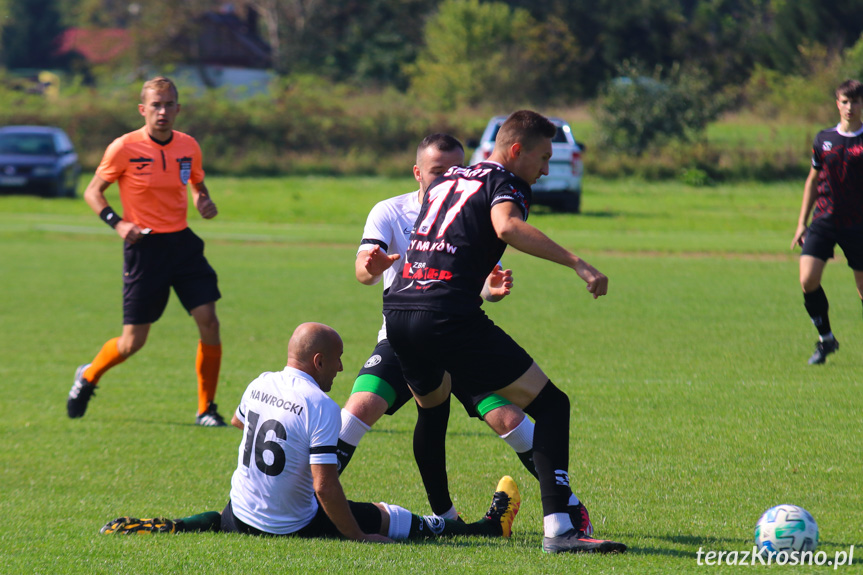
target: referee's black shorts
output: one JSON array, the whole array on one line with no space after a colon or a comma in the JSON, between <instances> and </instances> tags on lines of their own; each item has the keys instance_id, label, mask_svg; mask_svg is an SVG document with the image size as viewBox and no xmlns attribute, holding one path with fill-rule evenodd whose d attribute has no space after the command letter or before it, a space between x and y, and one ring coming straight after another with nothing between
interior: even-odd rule
<instances>
[{"instance_id":1,"label":"referee's black shorts","mask_svg":"<svg viewBox=\"0 0 863 575\"><path fill-rule=\"evenodd\" d=\"M221 297L218 287L217 275L204 256L204 243L189 227L179 232L147 235L134 244L124 243L124 282L123 295L124 325L149 324L160 318L167 304L172 286L184 308L189 311L201 305L216 301Z\"/></svg>"},{"instance_id":2,"label":"referee's black shorts","mask_svg":"<svg viewBox=\"0 0 863 575\"><path fill-rule=\"evenodd\" d=\"M490 393L505 387L515 381L529 369L533 362L529 354L480 310L468 316L454 316L435 311L397 310L384 310L388 339L396 353L409 386L420 396L429 394L440 386L444 370L452 375L453 387L471 394Z\"/></svg>"}]
</instances>

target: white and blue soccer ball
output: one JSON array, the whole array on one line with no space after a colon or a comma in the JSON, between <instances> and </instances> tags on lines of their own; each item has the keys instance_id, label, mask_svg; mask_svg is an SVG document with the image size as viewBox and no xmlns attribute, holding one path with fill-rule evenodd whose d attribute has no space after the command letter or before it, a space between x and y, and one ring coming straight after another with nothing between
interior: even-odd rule
<instances>
[{"instance_id":1,"label":"white and blue soccer ball","mask_svg":"<svg viewBox=\"0 0 863 575\"><path fill-rule=\"evenodd\" d=\"M795 505L783 504L768 509L760 518L755 529L755 543L760 553L771 553L813 551L817 548L819 537L818 526L810 513L801 507Z\"/></svg>"}]
</instances>

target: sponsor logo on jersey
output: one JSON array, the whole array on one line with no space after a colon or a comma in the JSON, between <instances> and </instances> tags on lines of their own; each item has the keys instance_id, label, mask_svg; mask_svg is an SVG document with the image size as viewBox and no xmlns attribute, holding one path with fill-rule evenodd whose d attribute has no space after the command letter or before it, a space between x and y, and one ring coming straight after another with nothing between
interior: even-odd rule
<instances>
[{"instance_id":1,"label":"sponsor logo on jersey","mask_svg":"<svg viewBox=\"0 0 863 575\"><path fill-rule=\"evenodd\" d=\"M250 391L250 398L260 402L277 408L281 408L296 415L301 415L303 410L303 406L284 399L271 394L266 393L256 389Z\"/></svg>"},{"instance_id":2,"label":"sponsor logo on jersey","mask_svg":"<svg viewBox=\"0 0 863 575\"><path fill-rule=\"evenodd\" d=\"M366 361L364 365L365 368L370 368L375 366L381 363L382 359L380 355L375 354Z\"/></svg>"},{"instance_id":3,"label":"sponsor logo on jersey","mask_svg":"<svg viewBox=\"0 0 863 575\"><path fill-rule=\"evenodd\" d=\"M180 167L180 179L182 184L185 185L187 184L191 176L192 166L192 159L188 157L178 158L178 160Z\"/></svg>"},{"instance_id":4,"label":"sponsor logo on jersey","mask_svg":"<svg viewBox=\"0 0 863 575\"><path fill-rule=\"evenodd\" d=\"M455 254L458 248L442 240L438 241L424 241L415 239L410 242L409 249L420 251L437 251L442 252L444 251L451 254Z\"/></svg>"},{"instance_id":5,"label":"sponsor logo on jersey","mask_svg":"<svg viewBox=\"0 0 863 575\"><path fill-rule=\"evenodd\" d=\"M140 175L150 175L151 172L149 170L152 166L153 160L152 158L142 157L132 158L129 160L130 164L134 166L136 172Z\"/></svg>"},{"instance_id":6,"label":"sponsor logo on jersey","mask_svg":"<svg viewBox=\"0 0 863 575\"><path fill-rule=\"evenodd\" d=\"M426 284L444 281L448 281L454 276L450 271L427 267L425 263L419 263L413 264L406 262L403 268L403 272L402 277L414 280L418 280L418 283L425 285Z\"/></svg>"},{"instance_id":7,"label":"sponsor logo on jersey","mask_svg":"<svg viewBox=\"0 0 863 575\"><path fill-rule=\"evenodd\" d=\"M822 146L822 150L825 151L830 151L832 148L832 142L828 141L825 141Z\"/></svg>"}]
</instances>

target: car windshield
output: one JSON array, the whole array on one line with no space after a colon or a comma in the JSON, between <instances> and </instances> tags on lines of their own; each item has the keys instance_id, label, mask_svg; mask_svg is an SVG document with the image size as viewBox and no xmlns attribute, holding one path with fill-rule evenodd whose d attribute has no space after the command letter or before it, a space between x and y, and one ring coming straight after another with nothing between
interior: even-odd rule
<instances>
[{"instance_id":1,"label":"car windshield","mask_svg":"<svg viewBox=\"0 0 863 575\"><path fill-rule=\"evenodd\" d=\"M49 134L35 134L19 133L17 134L0 134L0 153L9 154L34 155L51 155L56 153L56 150L53 137Z\"/></svg>"}]
</instances>

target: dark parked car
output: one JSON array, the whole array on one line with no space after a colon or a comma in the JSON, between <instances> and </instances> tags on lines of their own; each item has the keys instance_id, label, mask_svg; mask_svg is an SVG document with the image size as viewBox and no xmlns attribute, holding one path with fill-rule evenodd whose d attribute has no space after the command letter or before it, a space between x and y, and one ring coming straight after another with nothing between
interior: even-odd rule
<instances>
[{"instance_id":1,"label":"dark parked car","mask_svg":"<svg viewBox=\"0 0 863 575\"><path fill-rule=\"evenodd\" d=\"M54 127L32 126L7 126L0 128L0 193L35 193L48 197L74 197L81 169L77 155L69 138L62 129Z\"/></svg>"}]
</instances>

